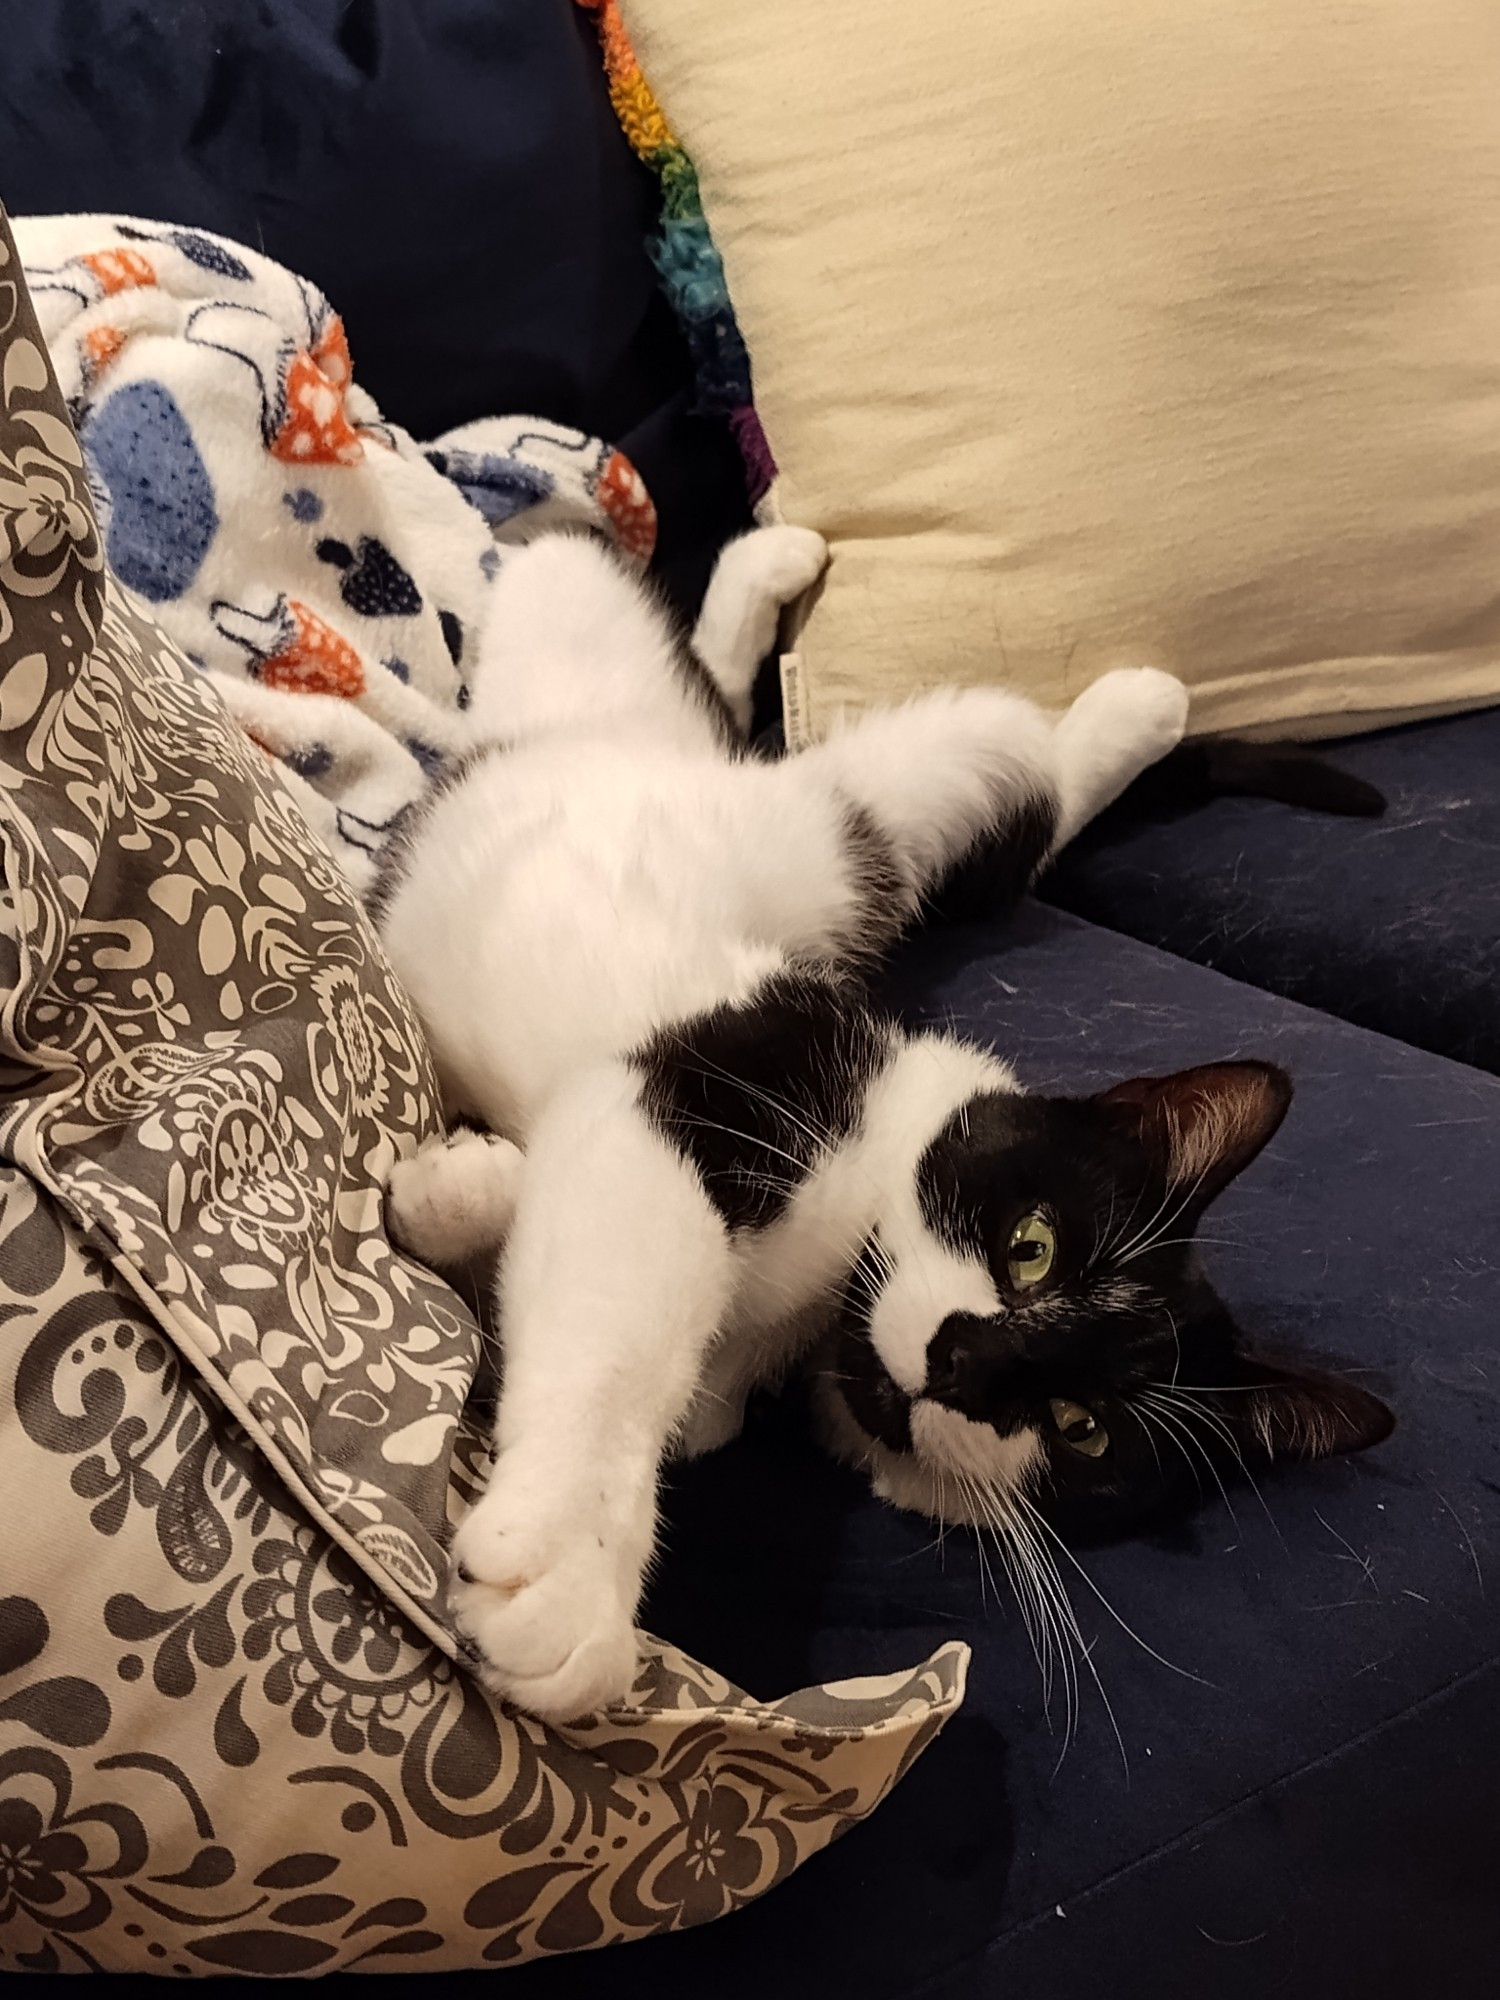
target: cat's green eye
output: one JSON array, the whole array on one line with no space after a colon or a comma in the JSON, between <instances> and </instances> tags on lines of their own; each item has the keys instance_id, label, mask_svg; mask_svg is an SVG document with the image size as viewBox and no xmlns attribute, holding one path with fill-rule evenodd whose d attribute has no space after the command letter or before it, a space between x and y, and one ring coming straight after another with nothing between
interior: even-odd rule
<instances>
[{"instance_id":1,"label":"cat's green eye","mask_svg":"<svg viewBox=\"0 0 1500 2000\"><path fill-rule=\"evenodd\" d=\"M1109 1434L1091 1410L1081 1404L1067 1399L1055 1398L1050 1401L1050 1411L1058 1433L1071 1448L1089 1457L1101 1457L1109 1448Z\"/></svg>"},{"instance_id":2,"label":"cat's green eye","mask_svg":"<svg viewBox=\"0 0 1500 2000\"><path fill-rule=\"evenodd\" d=\"M1011 1233L1007 1250L1008 1272L1012 1284L1019 1290L1027 1290L1041 1283L1052 1271L1057 1249L1056 1232L1051 1221L1042 1210L1033 1210L1022 1216Z\"/></svg>"}]
</instances>

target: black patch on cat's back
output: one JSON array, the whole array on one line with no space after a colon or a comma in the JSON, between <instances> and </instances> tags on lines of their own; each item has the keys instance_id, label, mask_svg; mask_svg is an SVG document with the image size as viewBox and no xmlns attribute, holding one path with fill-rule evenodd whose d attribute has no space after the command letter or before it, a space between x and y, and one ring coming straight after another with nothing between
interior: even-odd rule
<instances>
[{"instance_id":1,"label":"black patch on cat's back","mask_svg":"<svg viewBox=\"0 0 1500 2000\"><path fill-rule=\"evenodd\" d=\"M773 975L747 1002L723 1004L674 1028L659 1030L630 1060L643 1079L642 1107L655 1126L697 1170L711 1201L731 1230L762 1228L777 1220L826 1148L847 1139L861 1119L865 1093L891 1047L890 1024L873 1012L863 987L853 980L788 971Z\"/></svg>"}]
</instances>

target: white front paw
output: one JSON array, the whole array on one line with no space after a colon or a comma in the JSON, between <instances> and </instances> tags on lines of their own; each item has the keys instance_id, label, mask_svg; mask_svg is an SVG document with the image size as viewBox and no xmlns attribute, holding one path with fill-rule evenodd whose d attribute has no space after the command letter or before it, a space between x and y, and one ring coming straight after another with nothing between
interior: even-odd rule
<instances>
[{"instance_id":1,"label":"white front paw","mask_svg":"<svg viewBox=\"0 0 1500 2000\"><path fill-rule=\"evenodd\" d=\"M389 1234L397 1244L425 1262L448 1267L498 1249L508 1231L517 1200L523 1156L513 1143L482 1132L464 1130L393 1166L387 1184L386 1209Z\"/></svg>"},{"instance_id":2,"label":"white front paw","mask_svg":"<svg viewBox=\"0 0 1500 2000\"><path fill-rule=\"evenodd\" d=\"M641 1577L587 1522L554 1527L512 1511L495 1495L487 1494L460 1526L454 1540L449 1602L454 1622L479 1650L478 1675L494 1691L545 1722L564 1723L623 1700L629 1693L639 1662L633 1615Z\"/></svg>"}]
</instances>

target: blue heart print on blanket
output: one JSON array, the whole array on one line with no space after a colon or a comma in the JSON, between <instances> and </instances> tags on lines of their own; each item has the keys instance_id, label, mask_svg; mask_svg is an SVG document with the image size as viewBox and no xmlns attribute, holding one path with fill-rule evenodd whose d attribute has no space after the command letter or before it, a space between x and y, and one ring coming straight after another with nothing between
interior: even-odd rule
<instances>
[{"instance_id":1,"label":"blue heart print on blanket","mask_svg":"<svg viewBox=\"0 0 1500 2000\"><path fill-rule=\"evenodd\" d=\"M643 563L655 544L655 513L641 480L621 453L568 427L526 416L485 418L423 445L389 422L354 380L344 326L328 301L308 282L256 252L200 231L116 216L21 217L13 225L39 319L83 445L109 562L124 585L148 600L161 627L220 684L242 725L281 766L311 821L361 894L373 885L383 847L400 816L464 749L463 715L492 583L510 545L557 526L591 528Z\"/></svg>"}]
</instances>

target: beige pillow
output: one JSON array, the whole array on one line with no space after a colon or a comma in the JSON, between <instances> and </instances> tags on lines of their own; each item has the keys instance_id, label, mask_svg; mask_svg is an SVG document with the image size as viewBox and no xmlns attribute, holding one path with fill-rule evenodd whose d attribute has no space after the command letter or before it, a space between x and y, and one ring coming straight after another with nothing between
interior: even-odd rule
<instances>
[{"instance_id":1,"label":"beige pillow","mask_svg":"<svg viewBox=\"0 0 1500 2000\"><path fill-rule=\"evenodd\" d=\"M774 504L831 539L834 563L784 673L792 736L818 735L838 711L944 681L1002 680L1058 704L1111 665L1154 661L1191 683L1194 729L1286 725L1308 735L1500 698L1500 8L1486 0L1014 0L995 6L888 0L624 0L624 20L648 82L693 159L755 370L757 400L781 473Z\"/></svg>"}]
</instances>

